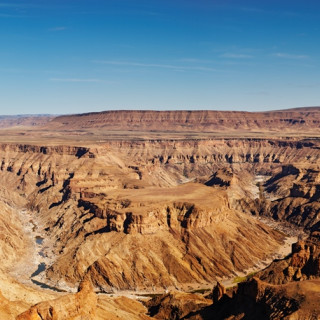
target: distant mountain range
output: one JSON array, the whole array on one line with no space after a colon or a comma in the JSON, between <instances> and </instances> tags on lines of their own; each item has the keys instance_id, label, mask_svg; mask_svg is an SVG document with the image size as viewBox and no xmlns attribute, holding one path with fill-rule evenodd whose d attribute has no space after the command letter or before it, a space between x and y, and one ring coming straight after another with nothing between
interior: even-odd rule
<instances>
[{"instance_id":1,"label":"distant mountain range","mask_svg":"<svg viewBox=\"0 0 320 320\"><path fill-rule=\"evenodd\" d=\"M0 128L23 127L39 127L50 130L63 130L96 129L116 131L148 131L183 132L221 132L232 131L263 132L292 132L299 131L307 132L320 130L320 107L304 107L290 109L261 112L229 111L197 110L190 111L186 110L163 111L141 110L125 110L96 112L58 116L45 114L33 115L0 116Z\"/></svg>"},{"instance_id":2,"label":"distant mountain range","mask_svg":"<svg viewBox=\"0 0 320 320\"><path fill-rule=\"evenodd\" d=\"M42 114L35 114L31 115L25 114L23 115L0 115L0 128L22 127L30 127L41 126L45 125L51 120L56 117L56 115Z\"/></svg>"}]
</instances>

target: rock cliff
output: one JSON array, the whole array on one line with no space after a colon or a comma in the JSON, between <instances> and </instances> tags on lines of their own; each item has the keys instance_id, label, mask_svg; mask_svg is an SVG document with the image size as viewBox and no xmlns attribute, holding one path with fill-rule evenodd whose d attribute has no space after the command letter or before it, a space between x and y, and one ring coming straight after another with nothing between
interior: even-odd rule
<instances>
[{"instance_id":1,"label":"rock cliff","mask_svg":"<svg viewBox=\"0 0 320 320\"><path fill-rule=\"evenodd\" d=\"M67 319L74 320L91 320L95 319L95 314L97 306L97 299L96 295L93 291L92 285L88 282L83 281L79 287L79 291L77 294L69 295L64 296L51 301L42 302L32 307L28 310L17 316L16 320L40 320L44 319L49 320L63 320Z\"/></svg>"},{"instance_id":2,"label":"rock cliff","mask_svg":"<svg viewBox=\"0 0 320 320\"><path fill-rule=\"evenodd\" d=\"M119 111L109 111L76 115L61 116L54 119L49 125L53 128L66 128L70 129L89 128L106 128L110 130L119 130L150 131L154 130L163 131L177 131L184 132L189 131L198 132L205 131L209 132L216 131L243 131L296 132L300 130L309 132L315 129L319 129L320 123L320 108L309 108L309 109L273 111L267 112L246 112L224 111L210 111L206 110L196 111L134 111L129 110Z\"/></svg>"},{"instance_id":3,"label":"rock cliff","mask_svg":"<svg viewBox=\"0 0 320 320\"><path fill-rule=\"evenodd\" d=\"M12 194L23 198L28 208L43 227L49 246L44 253L53 259L46 273L54 284L67 283L73 287L86 275L97 288L105 291L114 288L134 288L179 286L191 282L210 282L217 276L221 276L248 268L275 251L283 236L248 216L231 208L231 199L224 185L216 187L190 181L204 179L223 166L236 170L233 166L246 167L250 161L258 167L262 165L277 166L281 163L281 152L274 147L281 145L286 148L288 161L292 158L303 161L307 154L296 153L298 141L289 141L249 140L172 141L112 142L100 146L82 147L1 144L0 175ZM311 161L317 161L317 155L309 141L304 147ZM279 155L270 158L275 162L264 162L268 152ZM262 232L266 241L262 244L259 239ZM138 265L145 266L143 272L139 271ZM248 178L252 178L252 173L248 173Z\"/></svg>"},{"instance_id":4,"label":"rock cliff","mask_svg":"<svg viewBox=\"0 0 320 320\"><path fill-rule=\"evenodd\" d=\"M151 316L161 319L187 319L198 320L221 319L263 319L267 320L274 319L318 319L320 314L319 298L320 278L319 251L320 247L319 232L314 232L304 241L300 241L292 245L292 253L284 259L276 260L262 271L257 273L248 280L240 283L234 288L225 288L219 281L210 295L212 303L201 296L188 293L181 294L173 292L154 298L146 303Z\"/></svg>"},{"instance_id":5,"label":"rock cliff","mask_svg":"<svg viewBox=\"0 0 320 320\"><path fill-rule=\"evenodd\" d=\"M289 110L276 113L198 112L113 112L57 117L44 127L38 126L36 131L14 131L14 135L7 139L5 130L0 133L0 209L1 233L0 240L1 274L19 278L23 268L29 273L20 284L0 276L0 289L4 288L0 297L0 312L17 314L27 309L21 319L65 317L74 318L116 319L119 313L122 319L179 318L204 319L213 312L219 316L240 319L244 316L273 319L308 315L300 310L317 310L311 297L317 292L319 272L318 232L320 224L319 208L320 176L320 143L317 137L320 120L320 113L317 108L298 110ZM95 291L111 294L123 289L153 292L175 289L190 290L201 287L210 287L217 279L238 274L251 268L258 268L260 262L273 257L284 243L285 235L256 218L262 216L290 224L292 233L299 227L306 232L313 232L311 237L296 244L291 255L283 260L276 261L257 278L240 285L234 293L226 292L222 285L212 294L215 304L202 297L176 293L170 293L149 302L149 316L145 307L126 298L97 296L90 290L81 290L77 294L53 292L53 289L72 291L83 281L92 284ZM166 138L152 138L152 131L167 132ZM28 297L27 301L18 302L18 290ZM228 131L236 133L224 139L218 133ZM51 288L50 293L35 288L35 284ZM217 133L204 138L200 131ZM240 132L251 132L249 136L235 137ZM109 130L117 133L106 139ZM260 138L253 137L255 129L260 134ZM135 133L123 139L130 130ZM35 264L34 255L42 264ZM300 138L297 130L306 134ZM35 231L40 238L34 240ZM138 131L148 131L147 135ZM186 139L192 132L196 134Z\"/></svg>"},{"instance_id":6,"label":"rock cliff","mask_svg":"<svg viewBox=\"0 0 320 320\"><path fill-rule=\"evenodd\" d=\"M254 200L242 198L236 206L240 210L270 217L278 221L285 221L302 228L306 230L318 230L320 226L319 206L320 188L320 168L315 162L296 162L298 163L284 165L273 171L272 175L266 177L265 182L259 184L260 192L259 198Z\"/></svg>"},{"instance_id":7,"label":"rock cliff","mask_svg":"<svg viewBox=\"0 0 320 320\"><path fill-rule=\"evenodd\" d=\"M292 252L287 258L275 261L267 268L257 274L257 276L261 279L272 284L281 284L294 281L300 281L310 279L315 279L320 277L320 235L319 231L315 231L305 240L293 244L292 248Z\"/></svg>"}]
</instances>

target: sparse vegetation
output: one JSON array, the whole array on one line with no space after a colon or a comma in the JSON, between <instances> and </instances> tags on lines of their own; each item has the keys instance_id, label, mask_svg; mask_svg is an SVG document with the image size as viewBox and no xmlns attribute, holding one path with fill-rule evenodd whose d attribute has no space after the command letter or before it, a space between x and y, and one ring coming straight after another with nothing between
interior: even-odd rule
<instances>
[{"instance_id":1,"label":"sparse vegetation","mask_svg":"<svg viewBox=\"0 0 320 320\"><path fill-rule=\"evenodd\" d=\"M241 276L243 277L239 276L234 278L233 283L240 283L246 281L250 279L254 276L256 272L252 272L245 276Z\"/></svg>"}]
</instances>

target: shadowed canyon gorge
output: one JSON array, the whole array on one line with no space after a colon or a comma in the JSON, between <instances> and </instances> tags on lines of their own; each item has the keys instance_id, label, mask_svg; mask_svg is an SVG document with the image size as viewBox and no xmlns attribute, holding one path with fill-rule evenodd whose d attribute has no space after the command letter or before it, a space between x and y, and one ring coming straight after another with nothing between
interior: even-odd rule
<instances>
[{"instance_id":1,"label":"shadowed canyon gorge","mask_svg":"<svg viewBox=\"0 0 320 320\"><path fill-rule=\"evenodd\" d=\"M50 116L0 117L0 258L0 319L300 319L320 319L320 151L320 106L260 113L208 111L115 111L74 115Z\"/></svg>"}]
</instances>

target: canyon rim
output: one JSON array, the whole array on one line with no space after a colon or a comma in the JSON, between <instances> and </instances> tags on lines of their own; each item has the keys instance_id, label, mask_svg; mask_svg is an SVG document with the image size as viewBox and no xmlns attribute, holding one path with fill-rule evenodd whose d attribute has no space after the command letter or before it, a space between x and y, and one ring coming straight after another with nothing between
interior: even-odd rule
<instances>
[{"instance_id":1,"label":"canyon rim","mask_svg":"<svg viewBox=\"0 0 320 320\"><path fill-rule=\"evenodd\" d=\"M1 236L0 319L297 319L317 319L319 315L320 269L319 163L320 108L312 107L259 113L210 111L116 111L58 116L0 118Z\"/></svg>"}]
</instances>

